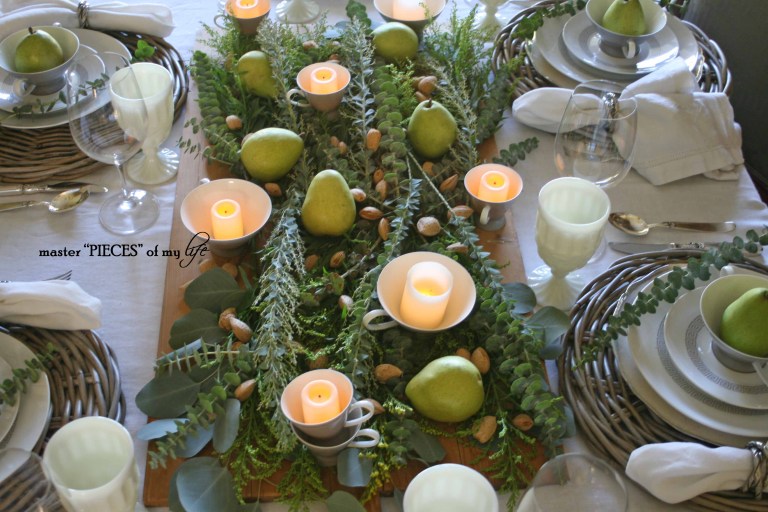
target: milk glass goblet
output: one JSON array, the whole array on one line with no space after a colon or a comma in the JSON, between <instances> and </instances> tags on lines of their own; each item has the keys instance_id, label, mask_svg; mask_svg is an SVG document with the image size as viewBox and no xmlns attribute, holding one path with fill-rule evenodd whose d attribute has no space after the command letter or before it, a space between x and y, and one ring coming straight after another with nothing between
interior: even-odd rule
<instances>
[{"instance_id":1,"label":"milk glass goblet","mask_svg":"<svg viewBox=\"0 0 768 512\"><path fill-rule=\"evenodd\" d=\"M173 103L173 77L167 69L159 64L143 62L132 65L147 111L148 119L147 132L142 145L142 151L126 163L127 175L136 183L151 185L164 182L174 177L177 173L179 165L179 155L169 148L159 148L169 135L172 127L174 110ZM118 103L119 108L130 108L130 105L123 105L124 101L131 102L135 100L115 96L112 101Z\"/></svg>"},{"instance_id":2,"label":"milk glass goblet","mask_svg":"<svg viewBox=\"0 0 768 512\"><path fill-rule=\"evenodd\" d=\"M32 452L17 448L6 448L0 450L0 510L8 512L45 512L59 509L59 501L54 487L43 464L41 457Z\"/></svg>"},{"instance_id":3,"label":"milk glass goblet","mask_svg":"<svg viewBox=\"0 0 768 512\"><path fill-rule=\"evenodd\" d=\"M598 248L611 208L610 201L604 190L589 181L574 177L564 177L549 181L539 192L535 234L538 253L546 264L534 270L528 277L529 286L534 290L539 304L553 306L564 311L571 308L585 281L575 270L582 268Z\"/></svg>"},{"instance_id":4,"label":"milk glass goblet","mask_svg":"<svg viewBox=\"0 0 768 512\"><path fill-rule=\"evenodd\" d=\"M148 117L146 107L137 81L129 62L121 55L109 52L104 52L81 58L73 64L67 74L67 100L70 131L78 147L88 156L98 161L116 166L122 182L121 191L105 200L100 209L99 220L106 229L117 234L131 234L140 232L150 227L159 217L159 207L155 196L145 190L129 188L124 171L125 162L138 152L147 132Z\"/></svg>"}]
</instances>

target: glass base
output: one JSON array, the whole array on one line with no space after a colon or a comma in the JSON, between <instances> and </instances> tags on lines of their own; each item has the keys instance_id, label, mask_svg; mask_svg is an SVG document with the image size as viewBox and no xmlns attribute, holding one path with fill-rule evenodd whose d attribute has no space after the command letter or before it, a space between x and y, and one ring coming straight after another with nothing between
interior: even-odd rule
<instances>
[{"instance_id":1,"label":"glass base","mask_svg":"<svg viewBox=\"0 0 768 512\"><path fill-rule=\"evenodd\" d=\"M145 230L154 224L159 215L159 205L155 196L144 190L135 189L127 191L127 195L120 193L107 198L100 208L99 219L102 225L110 232L122 235L138 233Z\"/></svg>"},{"instance_id":2,"label":"glass base","mask_svg":"<svg viewBox=\"0 0 768 512\"><path fill-rule=\"evenodd\" d=\"M311 0L284 0L275 7L276 17L282 22L292 24L299 24L308 23L316 19L320 14L320 8L318 4Z\"/></svg>"},{"instance_id":3,"label":"glass base","mask_svg":"<svg viewBox=\"0 0 768 512\"><path fill-rule=\"evenodd\" d=\"M568 311L574 304L585 283L583 277L574 273L570 273L563 278L555 277L548 266L544 265L533 270L527 277L528 284L534 292L536 296L538 304L544 306L551 306L564 311Z\"/></svg>"},{"instance_id":4,"label":"glass base","mask_svg":"<svg viewBox=\"0 0 768 512\"><path fill-rule=\"evenodd\" d=\"M147 185L153 185L165 182L175 177L179 168L179 157L177 153L167 148L160 148L153 158L142 151L125 164L125 168L128 176L131 180L137 183Z\"/></svg>"}]
</instances>

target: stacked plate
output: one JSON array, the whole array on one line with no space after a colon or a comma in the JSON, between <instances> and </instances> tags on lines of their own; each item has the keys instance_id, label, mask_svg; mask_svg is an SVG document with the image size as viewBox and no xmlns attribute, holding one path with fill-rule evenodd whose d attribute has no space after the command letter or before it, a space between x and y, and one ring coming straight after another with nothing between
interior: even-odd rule
<instances>
[{"instance_id":1,"label":"stacked plate","mask_svg":"<svg viewBox=\"0 0 768 512\"><path fill-rule=\"evenodd\" d=\"M699 314L699 300L706 282L700 282L696 288L679 297L674 304L662 303L654 314L644 316L640 326L630 328L626 337L616 340L615 349L622 375L633 391L654 413L681 432L713 444L743 447L749 440L761 440L768 437L768 388L755 373L738 373L724 366L715 357L711 348L711 339ZM639 291L649 292L651 281Z\"/></svg>"},{"instance_id":2,"label":"stacked plate","mask_svg":"<svg viewBox=\"0 0 768 512\"><path fill-rule=\"evenodd\" d=\"M27 384L26 391L17 395L16 404L4 404L0 406L0 448L7 448L11 447L32 451L43 436L48 425L51 405L49 382L46 373L41 373L37 382ZM33 352L21 342L9 335L0 332L0 383L11 376L12 369L24 367L26 361L36 358Z\"/></svg>"},{"instance_id":3,"label":"stacked plate","mask_svg":"<svg viewBox=\"0 0 768 512\"><path fill-rule=\"evenodd\" d=\"M694 35L684 23L668 13L666 26L659 33L640 45L638 55L630 59L624 59L611 56L600 49L598 32L583 10L574 16L566 15L555 18L547 18L527 46L527 51L536 70L555 85L570 88L585 81L603 79L612 80L626 85L659 68L676 57L682 57L697 77L702 68L703 56Z\"/></svg>"}]
</instances>

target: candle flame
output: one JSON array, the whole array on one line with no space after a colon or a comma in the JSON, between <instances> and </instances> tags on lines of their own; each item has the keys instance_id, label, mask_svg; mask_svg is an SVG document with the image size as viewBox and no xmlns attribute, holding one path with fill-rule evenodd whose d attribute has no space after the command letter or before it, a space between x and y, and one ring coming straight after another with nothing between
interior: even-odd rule
<instances>
[{"instance_id":1,"label":"candle flame","mask_svg":"<svg viewBox=\"0 0 768 512\"><path fill-rule=\"evenodd\" d=\"M217 205L216 212L223 217L228 217L232 215L236 210L235 206L231 203L225 202Z\"/></svg>"},{"instance_id":2,"label":"candle flame","mask_svg":"<svg viewBox=\"0 0 768 512\"><path fill-rule=\"evenodd\" d=\"M418 293L427 296L437 296L441 295L445 292L444 288L440 284L435 281L429 280L424 280L414 284L414 286Z\"/></svg>"}]
</instances>

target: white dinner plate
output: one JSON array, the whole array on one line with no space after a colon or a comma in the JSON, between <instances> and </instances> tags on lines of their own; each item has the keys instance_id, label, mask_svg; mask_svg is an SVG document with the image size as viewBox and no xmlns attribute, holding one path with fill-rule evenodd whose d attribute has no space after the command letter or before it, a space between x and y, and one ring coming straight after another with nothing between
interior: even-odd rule
<instances>
[{"instance_id":1,"label":"white dinner plate","mask_svg":"<svg viewBox=\"0 0 768 512\"><path fill-rule=\"evenodd\" d=\"M49 382L46 374L42 373L37 382L28 384L26 392L20 395L20 406L14 426L8 438L3 441L2 448L12 447L32 451L42 436L48 423L49 413L51 404ZM35 356L31 350L18 340L4 333L0 333L0 356L13 368L19 368L24 366L26 360L32 360Z\"/></svg>"},{"instance_id":2,"label":"white dinner plate","mask_svg":"<svg viewBox=\"0 0 768 512\"><path fill-rule=\"evenodd\" d=\"M741 407L726 403L711 396L692 384L673 363L664 339L664 320L671 306L668 302L662 302L654 313L643 316L640 326L633 326L628 329L627 339L630 351L637 367L647 383L651 385L657 394L675 409L692 421L705 426L712 430L737 436L758 439L768 437L768 411ZM649 282L642 288L642 292L649 293L653 283ZM723 443L715 439L704 439L711 442ZM684 433L694 434L681 428Z\"/></svg>"},{"instance_id":3,"label":"white dinner plate","mask_svg":"<svg viewBox=\"0 0 768 512\"><path fill-rule=\"evenodd\" d=\"M17 117L12 115L4 119L1 123L3 127L18 129L33 129L46 128L66 124L68 120L67 112L65 108L59 108L54 112L43 114L33 114ZM93 50L97 52L115 52L129 59L131 58L130 52L122 43L113 37L101 32L85 29L71 29L79 38L81 44L88 48L82 51ZM8 77L6 72L0 69L0 87L8 87L5 83ZM58 93L49 96L54 100Z\"/></svg>"},{"instance_id":4,"label":"white dinner plate","mask_svg":"<svg viewBox=\"0 0 768 512\"><path fill-rule=\"evenodd\" d=\"M13 426L19 410L20 402L21 401L17 400L14 404L6 403L0 405L0 447L3 441L10 431ZM2 383L5 379L12 378L12 368L6 360L0 357L0 383Z\"/></svg>"},{"instance_id":5,"label":"white dinner plate","mask_svg":"<svg viewBox=\"0 0 768 512\"><path fill-rule=\"evenodd\" d=\"M640 44L638 55L630 59L614 57L603 51L600 46L600 35L584 10L574 16L565 23L562 34L563 41L567 52L578 61L596 70L625 76L629 78L638 77L651 72L657 69L678 55L679 47L678 39L669 25L669 20L661 31ZM672 16L666 13L668 19ZM695 46L696 41L691 37Z\"/></svg>"},{"instance_id":6,"label":"white dinner plate","mask_svg":"<svg viewBox=\"0 0 768 512\"><path fill-rule=\"evenodd\" d=\"M585 67L577 63L569 54L562 39L563 28L571 16L567 14L556 18L547 18L535 34L531 45L538 51L530 52L532 64L544 76L558 86L572 88L575 83L580 83L592 80L608 79L627 85L637 78ZM682 21L670 16L667 25L673 32L678 41L679 48L678 55L685 60L689 68L696 74L700 73L701 52L692 33ZM552 68L547 70L544 60ZM552 69L558 72L553 74Z\"/></svg>"},{"instance_id":7,"label":"white dinner plate","mask_svg":"<svg viewBox=\"0 0 768 512\"><path fill-rule=\"evenodd\" d=\"M743 373L734 371L721 364L714 355L711 346L711 336L706 329L699 313L699 300L703 291L703 286L687 293L673 304L666 317L664 328L665 344L672 362L689 381L706 393L724 402L742 407L756 409L768 409L768 388L756 373Z\"/></svg>"}]
</instances>

